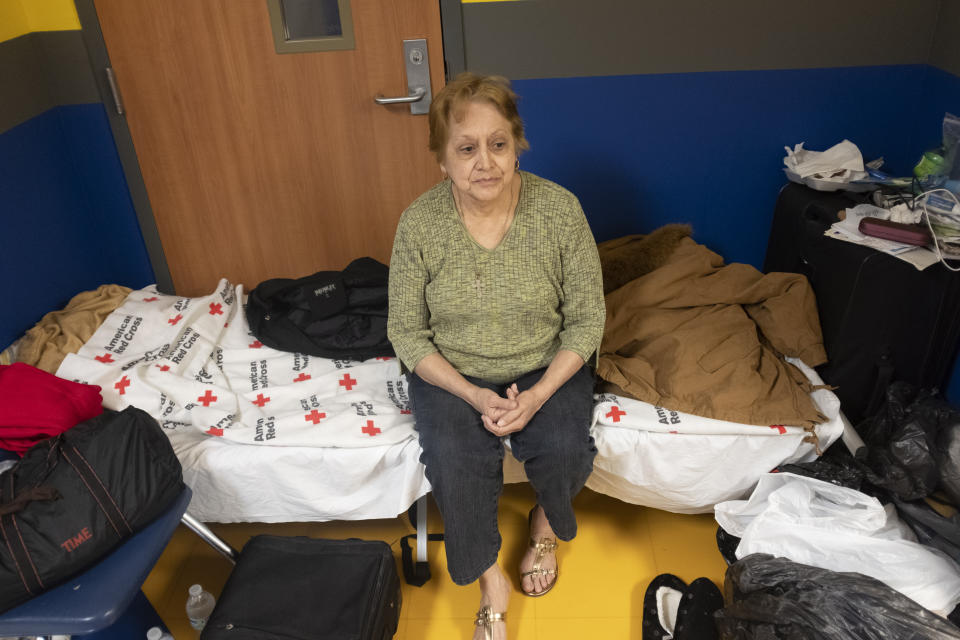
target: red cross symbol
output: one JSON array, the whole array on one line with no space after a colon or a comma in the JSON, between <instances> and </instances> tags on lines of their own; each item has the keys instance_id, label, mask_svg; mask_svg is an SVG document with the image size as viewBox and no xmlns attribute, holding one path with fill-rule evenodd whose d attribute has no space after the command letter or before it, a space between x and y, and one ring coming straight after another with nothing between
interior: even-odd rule
<instances>
[{"instance_id":1,"label":"red cross symbol","mask_svg":"<svg viewBox=\"0 0 960 640\"><path fill-rule=\"evenodd\" d=\"M102 363L109 363L114 362L112 358L111 354L107 353L101 356L96 356L95 359L96 360Z\"/></svg>"},{"instance_id":2,"label":"red cross symbol","mask_svg":"<svg viewBox=\"0 0 960 640\"><path fill-rule=\"evenodd\" d=\"M176 325L182 318L182 317L181 313L176 316L168 320L168 323L172 325Z\"/></svg>"},{"instance_id":3,"label":"red cross symbol","mask_svg":"<svg viewBox=\"0 0 960 640\"><path fill-rule=\"evenodd\" d=\"M311 379L311 376L305 373L301 373L297 378L294 378L293 382L297 382L304 381Z\"/></svg>"},{"instance_id":4,"label":"red cross symbol","mask_svg":"<svg viewBox=\"0 0 960 640\"><path fill-rule=\"evenodd\" d=\"M411 414L411 410L407 409L408 410L401 410L400 413L403 414Z\"/></svg>"},{"instance_id":5,"label":"red cross symbol","mask_svg":"<svg viewBox=\"0 0 960 640\"><path fill-rule=\"evenodd\" d=\"M257 398L252 403L262 408L266 403L270 401L270 397L264 397L263 394L258 394Z\"/></svg>"},{"instance_id":6,"label":"red cross symbol","mask_svg":"<svg viewBox=\"0 0 960 640\"><path fill-rule=\"evenodd\" d=\"M198 397L197 401L201 403L206 407L208 407L217 400L217 398L208 388L202 397Z\"/></svg>"},{"instance_id":7,"label":"red cross symbol","mask_svg":"<svg viewBox=\"0 0 960 640\"><path fill-rule=\"evenodd\" d=\"M376 357L375 359L377 360L388 361L392 359L391 357Z\"/></svg>"},{"instance_id":8,"label":"red cross symbol","mask_svg":"<svg viewBox=\"0 0 960 640\"><path fill-rule=\"evenodd\" d=\"M264 345L258 340L254 340L253 342L249 344L249 348L258 349L262 347Z\"/></svg>"},{"instance_id":9,"label":"red cross symbol","mask_svg":"<svg viewBox=\"0 0 960 640\"><path fill-rule=\"evenodd\" d=\"M380 429L375 427L372 420L368 420L366 426L362 427L361 431L371 436L374 436L382 432Z\"/></svg>"},{"instance_id":10,"label":"red cross symbol","mask_svg":"<svg viewBox=\"0 0 960 640\"><path fill-rule=\"evenodd\" d=\"M782 425L770 425L769 428L777 430L781 434L785 434L786 430L784 426Z\"/></svg>"},{"instance_id":11,"label":"red cross symbol","mask_svg":"<svg viewBox=\"0 0 960 640\"><path fill-rule=\"evenodd\" d=\"M158 368L163 372L169 371L170 367L167 365L154 365Z\"/></svg>"},{"instance_id":12,"label":"red cross symbol","mask_svg":"<svg viewBox=\"0 0 960 640\"><path fill-rule=\"evenodd\" d=\"M611 409L605 416L606 417L611 418L613 422L619 422L621 416L626 415L626 412L621 410L619 407L614 405Z\"/></svg>"},{"instance_id":13,"label":"red cross symbol","mask_svg":"<svg viewBox=\"0 0 960 640\"><path fill-rule=\"evenodd\" d=\"M210 309L209 314L212 315L223 315L222 306L220 303L210 303L209 305Z\"/></svg>"},{"instance_id":14,"label":"red cross symbol","mask_svg":"<svg viewBox=\"0 0 960 640\"><path fill-rule=\"evenodd\" d=\"M128 387L131 383L126 376L123 376L120 381L116 382L114 386L118 391L120 395L124 395L126 387Z\"/></svg>"},{"instance_id":15,"label":"red cross symbol","mask_svg":"<svg viewBox=\"0 0 960 640\"><path fill-rule=\"evenodd\" d=\"M305 420L309 422L311 420L314 424L318 424L320 420L326 417L326 413L318 412L315 408L311 413L305 416Z\"/></svg>"},{"instance_id":16,"label":"red cross symbol","mask_svg":"<svg viewBox=\"0 0 960 640\"><path fill-rule=\"evenodd\" d=\"M222 436L223 434L223 429L218 428L214 427L211 427L205 432L213 436Z\"/></svg>"},{"instance_id":17,"label":"red cross symbol","mask_svg":"<svg viewBox=\"0 0 960 640\"><path fill-rule=\"evenodd\" d=\"M152 302L158 300L158 298L156 297L148 297L150 298L145 298L141 301L146 302Z\"/></svg>"},{"instance_id":18,"label":"red cross symbol","mask_svg":"<svg viewBox=\"0 0 960 640\"><path fill-rule=\"evenodd\" d=\"M339 385L345 387L347 391L351 391L353 386L357 384L357 380L350 378L352 377L347 372L339 382Z\"/></svg>"}]
</instances>

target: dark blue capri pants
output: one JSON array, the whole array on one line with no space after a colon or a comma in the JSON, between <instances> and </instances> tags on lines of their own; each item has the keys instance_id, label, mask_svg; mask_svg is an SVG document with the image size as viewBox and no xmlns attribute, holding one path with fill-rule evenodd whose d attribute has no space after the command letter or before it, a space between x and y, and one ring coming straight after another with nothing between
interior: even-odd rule
<instances>
[{"instance_id":1,"label":"dark blue capri pants","mask_svg":"<svg viewBox=\"0 0 960 640\"><path fill-rule=\"evenodd\" d=\"M410 396L422 451L421 459L444 522L445 544L449 572L454 582L463 585L471 583L496 562L501 543L497 522L498 501L503 487L503 441L483 426L480 414L464 400L423 380L415 374L410 374ZM552 396L522 430L509 435L513 455L520 461L553 530L561 540L568 541L575 537L577 529L572 500L582 488L591 472L597 450L589 431L592 415L594 378L591 369L585 365ZM546 369L540 369L521 376L516 382L520 392L529 389L540 379ZM471 377L466 378L474 384L493 390L504 397L508 384L496 384Z\"/></svg>"}]
</instances>

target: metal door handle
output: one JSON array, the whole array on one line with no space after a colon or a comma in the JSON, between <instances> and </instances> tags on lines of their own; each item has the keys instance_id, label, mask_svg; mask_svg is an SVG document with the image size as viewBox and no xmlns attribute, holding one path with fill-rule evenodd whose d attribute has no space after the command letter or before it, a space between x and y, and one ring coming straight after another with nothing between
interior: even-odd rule
<instances>
[{"instance_id":1,"label":"metal door handle","mask_svg":"<svg viewBox=\"0 0 960 640\"><path fill-rule=\"evenodd\" d=\"M426 94L426 89L423 87L416 87L411 95L398 97L384 97L381 95L374 96L374 101L378 104L382 105L408 103L412 103L420 101Z\"/></svg>"},{"instance_id":2,"label":"metal door handle","mask_svg":"<svg viewBox=\"0 0 960 640\"><path fill-rule=\"evenodd\" d=\"M386 97L379 93L373 98L378 105L409 104L410 113L414 115L429 114L432 95L426 39L403 40L403 48L408 96Z\"/></svg>"}]
</instances>

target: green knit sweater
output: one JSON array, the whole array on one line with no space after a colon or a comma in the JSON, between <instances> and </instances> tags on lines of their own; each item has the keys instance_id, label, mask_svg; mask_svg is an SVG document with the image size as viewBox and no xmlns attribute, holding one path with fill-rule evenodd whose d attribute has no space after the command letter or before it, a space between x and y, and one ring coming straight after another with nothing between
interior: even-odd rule
<instances>
[{"instance_id":1,"label":"green knit sweater","mask_svg":"<svg viewBox=\"0 0 960 640\"><path fill-rule=\"evenodd\" d=\"M472 238L457 214L450 180L439 183L414 201L400 217L390 265L388 336L403 364L412 371L422 358L438 350L460 373L499 383L510 382L525 373L548 365L559 349L571 350L588 362L600 346L605 318L601 271L596 245L577 198L562 187L524 171L516 215L505 237L494 250L485 249Z\"/></svg>"}]
</instances>

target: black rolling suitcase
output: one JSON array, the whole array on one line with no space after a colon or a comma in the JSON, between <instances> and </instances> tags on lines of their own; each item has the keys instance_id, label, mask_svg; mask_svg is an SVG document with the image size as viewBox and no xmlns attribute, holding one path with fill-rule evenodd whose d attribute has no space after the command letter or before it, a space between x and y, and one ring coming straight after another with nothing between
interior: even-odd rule
<instances>
[{"instance_id":1,"label":"black rolling suitcase","mask_svg":"<svg viewBox=\"0 0 960 640\"><path fill-rule=\"evenodd\" d=\"M883 399L886 387L896 379L922 386L943 388L955 359L960 333L960 274L950 272L938 263L921 272L906 262L867 247L829 238L822 234L837 220L837 212L863 202L863 196L819 192L793 183L783 188L778 199L763 271L785 271L806 274L815 293L829 362L817 369L824 381L836 387L843 411L854 425L876 411Z\"/></svg>"},{"instance_id":2,"label":"black rolling suitcase","mask_svg":"<svg viewBox=\"0 0 960 640\"><path fill-rule=\"evenodd\" d=\"M393 637L397 630L401 604L400 584L390 546L381 541L337 540L261 535L253 538L246 544L201 635L202 640L385 640Z\"/></svg>"}]
</instances>

